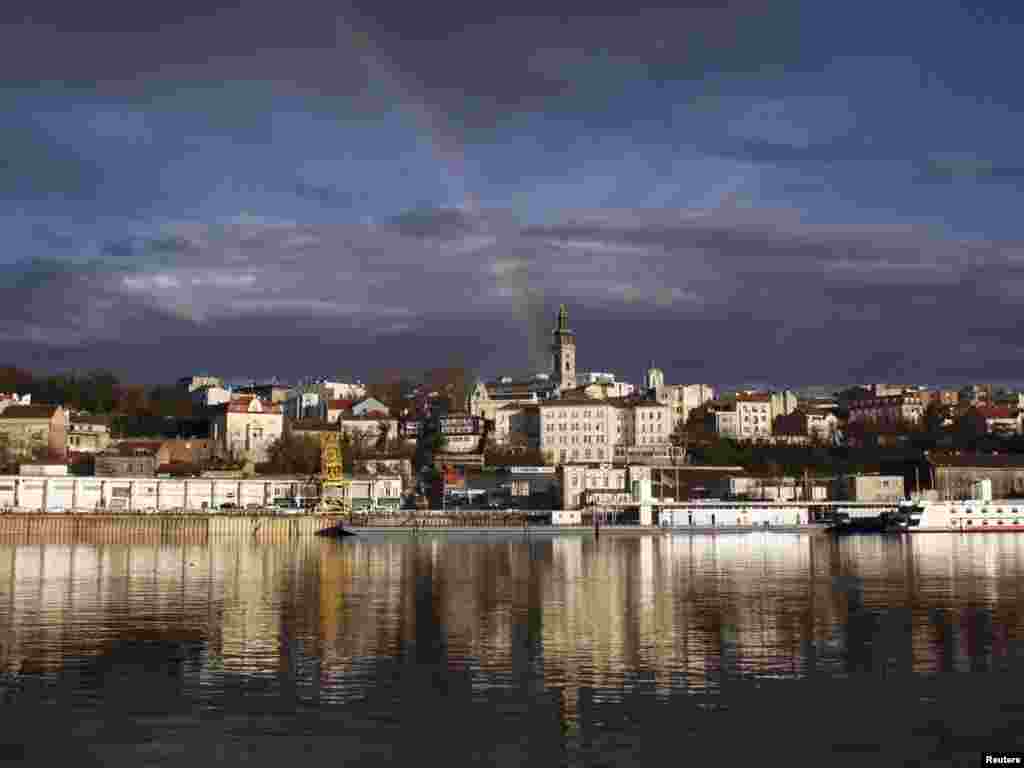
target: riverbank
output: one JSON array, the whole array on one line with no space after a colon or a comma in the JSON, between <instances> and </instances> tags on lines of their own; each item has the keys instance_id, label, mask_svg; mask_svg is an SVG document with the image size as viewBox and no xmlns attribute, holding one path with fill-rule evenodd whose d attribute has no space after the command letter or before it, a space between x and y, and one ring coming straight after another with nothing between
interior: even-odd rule
<instances>
[{"instance_id":1,"label":"riverbank","mask_svg":"<svg viewBox=\"0 0 1024 768\"><path fill-rule=\"evenodd\" d=\"M571 535L595 536L646 535L741 534L770 532L817 533L827 530L824 525L752 526L691 526L672 528L631 525L606 525L596 529L589 525L561 526L538 524L524 524L523 520L482 518L471 524L448 517L423 517L412 521L393 518L351 520L343 515L302 515L160 514L24 514L11 513L0 515L0 537L20 537L66 539L103 540L180 538L199 541L222 536L251 537L262 540L274 540L315 535L319 530L340 524L360 536L459 535L519 535L542 536Z\"/></svg>"}]
</instances>

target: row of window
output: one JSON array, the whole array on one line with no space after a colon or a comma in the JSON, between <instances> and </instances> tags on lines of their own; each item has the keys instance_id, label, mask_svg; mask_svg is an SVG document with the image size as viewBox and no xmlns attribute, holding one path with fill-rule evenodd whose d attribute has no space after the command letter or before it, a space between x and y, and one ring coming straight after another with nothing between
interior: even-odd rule
<instances>
[{"instance_id":1,"label":"row of window","mask_svg":"<svg viewBox=\"0 0 1024 768\"><path fill-rule=\"evenodd\" d=\"M605 435L585 435L581 437L583 443L605 443ZM559 445L576 444L580 442L577 435L570 436L561 435L557 441Z\"/></svg>"},{"instance_id":2,"label":"row of window","mask_svg":"<svg viewBox=\"0 0 1024 768\"><path fill-rule=\"evenodd\" d=\"M582 452L577 448L570 449L561 449L560 454L560 458L563 462L568 459L579 460L580 458L598 460L604 459L608 453L604 450L599 448L597 449L586 448Z\"/></svg>"},{"instance_id":3,"label":"row of window","mask_svg":"<svg viewBox=\"0 0 1024 768\"><path fill-rule=\"evenodd\" d=\"M563 423L556 425L552 423L548 423L545 431L551 432L556 430L557 425L557 431L581 431L580 423L574 422L570 424ZM582 431L589 431L592 426L588 423L584 423L582 427ZM593 426L594 431L603 431L603 426L599 423Z\"/></svg>"},{"instance_id":4,"label":"row of window","mask_svg":"<svg viewBox=\"0 0 1024 768\"><path fill-rule=\"evenodd\" d=\"M983 508L979 511L983 514L988 514L990 511L997 514L1002 513L1002 510L991 510L988 508ZM1013 507L1010 511L1010 514L1017 515L1018 513L1018 509ZM967 514L972 514L973 510L971 508L967 508L963 511Z\"/></svg>"},{"instance_id":5,"label":"row of window","mask_svg":"<svg viewBox=\"0 0 1024 768\"><path fill-rule=\"evenodd\" d=\"M972 526L975 522L972 520L962 520L954 519L952 522L953 526L966 524L968 526ZM1009 521L998 520L993 522L994 525L1000 526L1004 525L1004 522L1009 523ZM981 521L981 526L989 526L989 521ZM1013 525L1019 525L1019 519L1014 519L1012 522Z\"/></svg>"}]
</instances>

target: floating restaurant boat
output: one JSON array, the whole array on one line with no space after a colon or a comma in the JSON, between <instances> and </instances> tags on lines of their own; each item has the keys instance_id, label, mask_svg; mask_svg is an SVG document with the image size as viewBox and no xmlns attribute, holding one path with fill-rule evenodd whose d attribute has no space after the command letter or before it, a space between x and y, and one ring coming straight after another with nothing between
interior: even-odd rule
<instances>
[{"instance_id":1,"label":"floating restaurant boat","mask_svg":"<svg viewBox=\"0 0 1024 768\"><path fill-rule=\"evenodd\" d=\"M1007 532L1024 530L1024 499L992 499L990 480L983 480L975 483L972 500L918 501L910 507L907 530L911 532Z\"/></svg>"}]
</instances>

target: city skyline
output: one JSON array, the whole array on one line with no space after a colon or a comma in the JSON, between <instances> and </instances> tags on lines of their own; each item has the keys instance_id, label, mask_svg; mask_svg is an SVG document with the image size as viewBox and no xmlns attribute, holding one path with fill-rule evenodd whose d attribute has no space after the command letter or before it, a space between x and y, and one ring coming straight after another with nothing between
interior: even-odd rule
<instances>
[{"instance_id":1,"label":"city skyline","mask_svg":"<svg viewBox=\"0 0 1024 768\"><path fill-rule=\"evenodd\" d=\"M221 374L293 377L312 369L421 370L453 363L488 376L549 369L549 337L557 305L566 303L579 341L578 370L611 370L632 382L652 358L672 383L919 381L940 384L1024 381L1019 333L1024 241L1018 214L1024 159L1016 137L1024 126L1013 71L1024 12L1013 3L819 3L755 0L630 5L461 3L413 11L395 2L297 3L286 13L268 1L216 8L192 0L159 9L113 0L100 15L71 2L13 0L0 11L4 164L0 176L4 234L0 361L45 372L106 367L140 384L172 381L196 368Z\"/></svg>"}]
</instances>

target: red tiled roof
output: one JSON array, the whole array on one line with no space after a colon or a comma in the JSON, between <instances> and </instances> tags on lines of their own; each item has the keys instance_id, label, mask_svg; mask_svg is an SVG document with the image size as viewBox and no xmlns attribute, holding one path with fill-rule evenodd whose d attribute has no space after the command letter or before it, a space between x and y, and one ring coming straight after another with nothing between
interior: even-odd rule
<instances>
[{"instance_id":1,"label":"red tiled roof","mask_svg":"<svg viewBox=\"0 0 1024 768\"><path fill-rule=\"evenodd\" d=\"M243 399L232 401L221 406L231 413L250 413L250 405L253 398ZM251 413L278 414L282 413L281 404L272 404L261 401L262 411L254 411Z\"/></svg>"},{"instance_id":2,"label":"red tiled roof","mask_svg":"<svg viewBox=\"0 0 1024 768\"><path fill-rule=\"evenodd\" d=\"M350 399L332 399L328 401L328 410L340 410L345 411L351 409L354 403L354 401Z\"/></svg>"},{"instance_id":3,"label":"red tiled roof","mask_svg":"<svg viewBox=\"0 0 1024 768\"><path fill-rule=\"evenodd\" d=\"M48 419L52 418L55 412L60 406L54 405L15 405L9 406L0 414L0 418L11 419Z\"/></svg>"},{"instance_id":4,"label":"red tiled roof","mask_svg":"<svg viewBox=\"0 0 1024 768\"><path fill-rule=\"evenodd\" d=\"M749 394L741 393L736 395L736 402L758 402L760 403L771 402L771 397L767 394L759 393Z\"/></svg>"},{"instance_id":5,"label":"red tiled roof","mask_svg":"<svg viewBox=\"0 0 1024 768\"><path fill-rule=\"evenodd\" d=\"M1004 406L982 406L977 409L980 415L986 419L1016 419L1018 414L1017 409Z\"/></svg>"},{"instance_id":6,"label":"red tiled roof","mask_svg":"<svg viewBox=\"0 0 1024 768\"><path fill-rule=\"evenodd\" d=\"M123 441L116 444L107 449L104 453L108 455L113 454L121 456L135 456L142 452L146 455L155 455L166 441L160 440L132 440L130 441Z\"/></svg>"}]
</instances>

